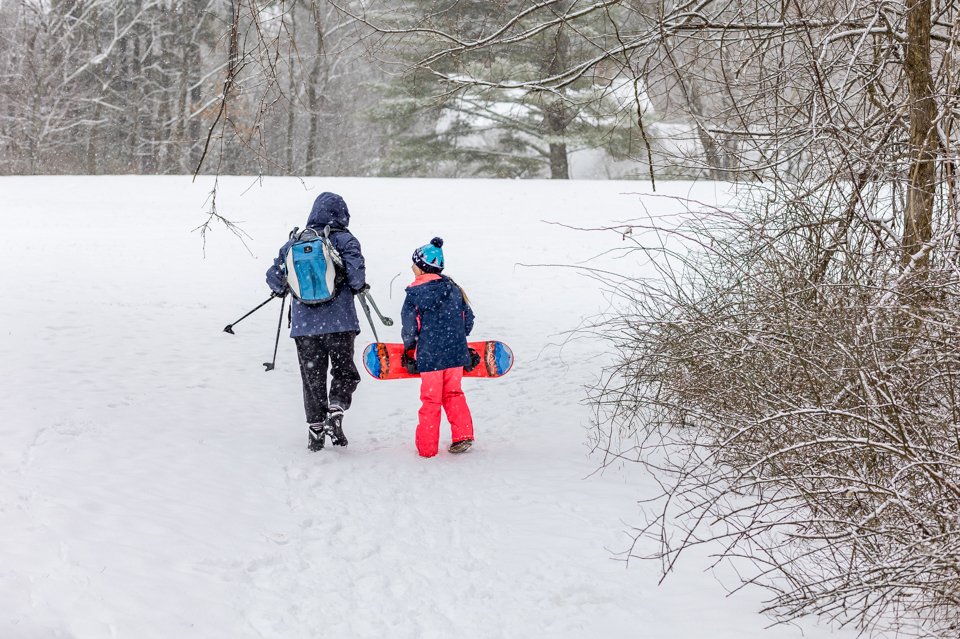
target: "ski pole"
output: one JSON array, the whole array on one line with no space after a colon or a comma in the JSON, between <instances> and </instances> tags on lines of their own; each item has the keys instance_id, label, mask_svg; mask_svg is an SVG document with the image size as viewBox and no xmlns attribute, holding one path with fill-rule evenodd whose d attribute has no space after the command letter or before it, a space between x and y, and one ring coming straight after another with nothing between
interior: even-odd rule
<instances>
[{"instance_id":1,"label":"ski pole","mask_svg":"<svg viewBox=\"0 0 960 639\"><path fill-rule=\"evenodd\" d=\"M369 307L366 300L366 295L362 293L358 295L362 307L375 338L376 342L379 343L380 341L375 329L372 319Z\"/></svg>"},{"instance_id":2,"label":"ski pole","mask_svg":"<svg viewBox=\"0 0 960 639\"><path fill-rule=\"evenodd\" d=\"M281 307L280 312L273 356L273 360L270 362L264 362L265 372L273 370L275 366L280 334L282 325L285 302L285 293L281 298Z\"/></svg>"},{"instance_id":3,"label":"ski pole","mask_svg":"<svg viewBox=\"0 0 960 639\"><path fill-rule=\"evenodd\" d=\"M223 330L230 334L235 334L233 330L233 326L241 321L261 308L272 300L272 299L281 295L277 293L272 293L270 297L266 300L232 323L227 325Z\"/></svg>"},{"instance_id":4,"label":"ski pole","mask_svg":"<svg viewBox=\"0 0 960 639\"><path fill-rule=\"evenodd\" d=\"M381 322L386 326L392 326L394 322L391 318L384 316L379 309L374 299L370 295L368 291L364 291L361 295L367 298L372 306L375 312L378 316Z\"/></svg>"}]
</instances>

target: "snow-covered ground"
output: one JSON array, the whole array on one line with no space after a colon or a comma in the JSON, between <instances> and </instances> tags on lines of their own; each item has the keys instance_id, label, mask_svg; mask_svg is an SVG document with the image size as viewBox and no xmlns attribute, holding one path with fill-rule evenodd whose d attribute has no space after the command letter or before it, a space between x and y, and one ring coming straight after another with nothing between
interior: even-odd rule
<instances>
[{"instance_id":1,"label":"snow-covered ground","mask_svg":"<svg viewBox=\"0 0 960 639\"><path fill-rule=\"evenodd\" d=\"M751 590L729 597L702 557L691 555L661 587L657 565L614 559L630 543L629 525L640 520L636 502L651 490L633 468L595 472L600 460L587 454L589 409L582 404L583 386L597 376L603 345L563 334L607 304L594 282L569 268L522 265L576 264L617 246L616 236L577 232L545 221L592 226L641 215L640 183L309 179L220 179L219 211L242 224L249 252L232 234L218 228L203 245L197 232L211 182L178 177L62 178L0 178L0 639L83 638L619 637L736 639L801 637L799 627L765 628L769 621L756 614L763 593ZM413 248L441 235L450 273L467 289L478 315L475 337L506 340L518 357L514 371L501 380L469 380L465 386L477 426L477 445L468 455L418 459L412 442L419 389L415 382L378 382L365 376L345 421L350 447L308 454L294 344L283 336L276 370L266 374L260 364L271 357L279 307L275 301L225 335L221 328L268 296L262 275L292 226L302 225L314 197L323 190L341 192L352 209L352 229L363 245L374 295L384 312L397 318ZM664 184L661 191L686 194L690 184ZM808 625L805 637L838 636ZM378 328L382 338L397 339L399 329ZM644 198L650 210L667 206L661 199ZM710 199L710 186L700 185L696 197ZM366 325L358 345L372 340Z\"/></svg>"}]
</instances>

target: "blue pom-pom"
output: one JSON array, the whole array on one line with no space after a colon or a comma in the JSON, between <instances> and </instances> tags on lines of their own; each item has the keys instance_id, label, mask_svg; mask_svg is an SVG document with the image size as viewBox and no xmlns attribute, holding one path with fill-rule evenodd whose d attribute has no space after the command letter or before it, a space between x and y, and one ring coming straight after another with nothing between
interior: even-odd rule
<instances>
[{"instance_id":1,"label":"blue pom-pom","mask_svg":"<svg viewBox=\"0 0 960 639\"><path fill-rule=\"evenodd\" d=\"M434 246L438 248L442 248L443 244L443 239L439 237L434 237L431 241L430 243Z\"/></svg>"}]
</instances>

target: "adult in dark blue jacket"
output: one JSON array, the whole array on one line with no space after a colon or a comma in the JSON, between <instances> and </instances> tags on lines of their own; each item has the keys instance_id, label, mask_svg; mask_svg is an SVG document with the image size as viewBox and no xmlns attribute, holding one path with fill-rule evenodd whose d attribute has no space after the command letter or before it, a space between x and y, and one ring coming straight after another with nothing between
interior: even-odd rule
<instances>
[{"instance_id":1,"label":"adult in dark blue jacket","mask_svg":"<svg viewBox=\"0 0 960 639\"><path fill-rule=\"evenodd\" d=\"M463 367L471 363L466 339L473 327L474 314L462 289L451 279L440 274L445 266L441 238L434 238L431 243L417 249L412 257L415 280L406 290L406 297L401 311L402 325L401 333L406 356L414 360L421 379L421 406L416 434L416 444L419 454L424 457L432 457L438 453L441 409L446 413L452 432L451 453L463 453L473 444L474 433L472 417L461 386Z\"/></svg>"},{"instance_id":2,"label":"adult in dark blue jacket","mask_svg":"<svg viewBox=\"0 0 960 639\"><path fill-rule=\"evenodd\" d=\"M304 405L309 431L309 448L317 451L323 447L325 434L329 434L334 445L346 446L348 442L342 430L343 415L350 405L360 377L354 361L355 340L360 331L353 295L366 289L365 264L359 241L347 230L350 219L348 208L342 197L334 193L324 192L316 198L307 221L307 227L322 233L325 227L330 226L330 240L344 262L344 279L334 298L322 304L306 305L293 298L292 307L291 336L296 342L303 385ZM284 265L289 250L296 238L292 238L283 245L266 275L268 285L275 293L283 293L287 287ZM327 382L328 366L332 375L328 395Z\"/></svg>"}]
</instances>

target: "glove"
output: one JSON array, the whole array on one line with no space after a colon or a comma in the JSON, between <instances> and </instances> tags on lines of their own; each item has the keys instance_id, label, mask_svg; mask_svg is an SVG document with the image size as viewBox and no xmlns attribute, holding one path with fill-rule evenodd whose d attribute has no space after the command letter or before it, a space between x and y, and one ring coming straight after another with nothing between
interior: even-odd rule
<instances>
[{"instance_id":1,"label":"glove","mask_svg":"<svg viewBox=\"0 0 960 639\"><path fill-rule=\"evenodd\" d=\"M359 295L364 293L370 290L371 286L367 283L365 283L360 289L354 290L354 295Z\"/></svg>"},{"instance_id":2,"label":"glove","mask_svg":"<svg viewBox=\"0 0 960 639\"><path fill-rule=\"evenodd\" d=\"M417 364L415 357L415 352L412 348L404 351L401 357L401 364L409 374L418 374Z\"/></svg>"},{"instance_id":3,"label":"glove","mask_svg":"<svg viewBox=\"0 0 960 639\"><path fill-rule=\"evenodd\" d=\"M266 278L266 283L271 290L278 295L282 295L286 292L288 287L285 274L281 268L275 264L267 271Z\"/></svg>"},{"instance_id":4,"label":"glove","mask_svg":"<svg viewBox=\"0 0 960 639\"><path fill-rule=\"evenodd\" d=\"M468 351L470 359L470 363L466 366L464 366L464 370L467 372L474 370L480 363L482 358L478 352L474 349L468 347Z\"/></svg>"}]
</instances>

